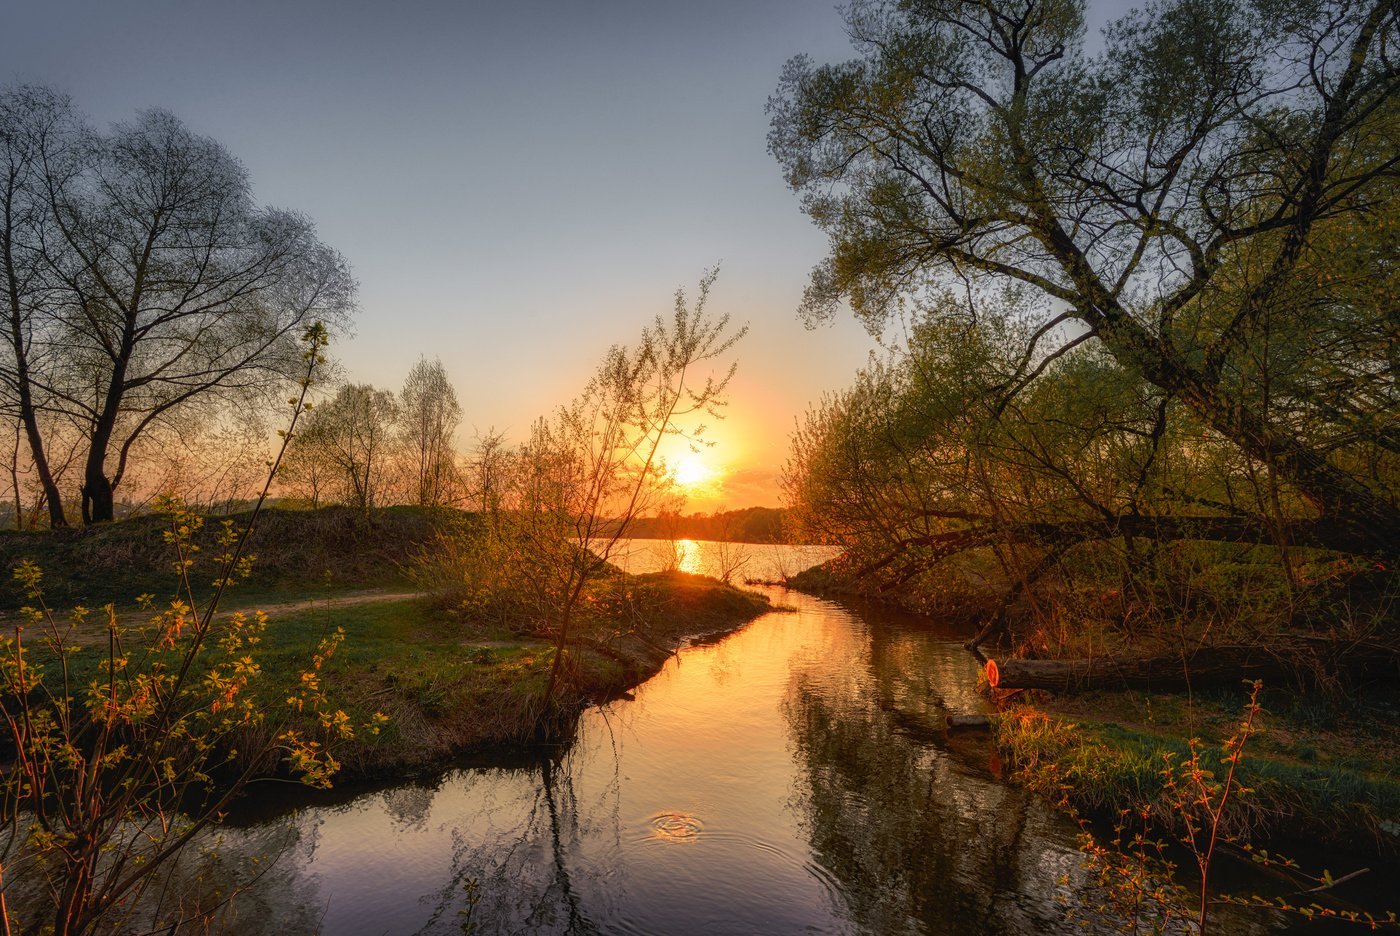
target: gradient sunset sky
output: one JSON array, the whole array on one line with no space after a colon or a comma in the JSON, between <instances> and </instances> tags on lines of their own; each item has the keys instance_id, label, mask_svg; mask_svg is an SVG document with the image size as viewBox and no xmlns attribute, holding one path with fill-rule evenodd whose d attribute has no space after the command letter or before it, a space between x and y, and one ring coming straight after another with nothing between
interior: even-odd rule
<instances>
[{"instance_id":1,"label":"gradient sunset sky","mask_svg":"<svg viewBox=\"0 0 1400 936\"><path fill-rule=\"evenodd\" d=\"M804 52L823 62L852 56L840 16L830 0L775 0L458 3L436 2L50 2L8 4L0 80L41 82L68 93L93 121L104 126L150 106L171 110L197 131L218 139L247 165L260 202L303 210L355 267L362 307L354 335L333 348L350 378L396 389L419 354L442 358L466 411L460 442L491 426L519 439L533 418L576 394L609 344L631 342L651 315L668 312L676 287L694 287L706 267L723 261L712 307L749 323L728 418L711 433L717 444L702 456L722 482L686 509L778 503L775 481L795 417L823 392L846 385L875 344L851 319L808 332L794 315L809 270L824 254L825 238L806 220L765 147L765 103L787 58Z\"/></svg>"}]
</instances>

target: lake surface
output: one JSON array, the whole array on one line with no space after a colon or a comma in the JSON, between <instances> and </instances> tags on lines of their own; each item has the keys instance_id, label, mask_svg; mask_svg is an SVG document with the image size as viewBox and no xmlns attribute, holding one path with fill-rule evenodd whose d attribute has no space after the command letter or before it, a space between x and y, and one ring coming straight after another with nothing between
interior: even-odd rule
<instances>
[{"instance_id":1,"label":"lake surface","mask_svg":"<svg viewBox=\"0 0 1400 936\"><path fill-rule=\"evenodd\" d=\"M279 859L237 907L236 932L321 932L330 936L421 933L818 934L1020 934L1083 931L1064 919L1065 880L1079 874L1074 826L1000 776L1000 766L985 737L946 734L944 714L980 711L975 660L961 648L962 636L916 621L771 588L766 593L792 610L771 613L718 643L684 650L629 700L589 710L567 749L521 754L511 762L469 762L433 778L366 790L342 789L339 797L225 830L221 850L231 865L239 855L280 852ZM742 575L766 579L827 558L830 549L750 547ZM678 565L693 571L713 570L723 546L691 542ZM625 558L634 570L672 563L675 556L638 541Z\"/></svg>"},{"instance_id":2,"label":"lake surface","mask_svg":"<svg viewBox=\"0 0 1400 936\"><path fill-rule=\"evenodd\" d=\"M739 582L750 580L775 583L835 557L841 549L831 546L728 543L685 539L635 539L619 541L609 558L627 571L646 572L671 569Z\"/></svg>"}]
</instances>

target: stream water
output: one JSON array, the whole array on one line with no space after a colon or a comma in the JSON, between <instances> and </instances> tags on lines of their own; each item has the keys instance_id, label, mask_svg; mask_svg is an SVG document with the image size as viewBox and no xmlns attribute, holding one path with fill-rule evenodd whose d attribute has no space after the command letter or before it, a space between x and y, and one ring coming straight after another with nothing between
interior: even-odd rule
<instances>
[{"instance_id":1,"label":"stream water","mask_svg":"<svg viewBox=\"0 0 1400 936\"><path fill-rule=\"evenodd\" d=\"M718 643L684 650L630 699L589 710L567 750L464 763L433 778L338 793L339 798L241 821L223 833L222 854L280 853L256 887L236 903L237 932L320 932L330 936L421 933L785 934L790 933L940 934L1081 932L1065 918L1065 899L1081 862L1072 824L1000 776L1000 766L985 737L948 735L944 714L980 711L973 660L960 646L960 635L887 613L859 610L776 588L767 591L782 606ZM699 572L736 559L715 544L689 543L679 553L636 543L627 562L635 569L674 564ZM827 558L822 549L750 547L735 577L769 578Z\"/></svg>"}]
</instances>

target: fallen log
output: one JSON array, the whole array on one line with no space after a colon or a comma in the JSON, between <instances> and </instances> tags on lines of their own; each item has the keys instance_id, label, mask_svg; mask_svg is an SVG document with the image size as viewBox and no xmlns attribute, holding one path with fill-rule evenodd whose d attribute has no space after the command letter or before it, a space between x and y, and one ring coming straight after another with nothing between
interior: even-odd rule
<instances>
[{"instance_id":1,"label":"fallen log","mask_svg":"<svg viewBox=\"0 0 1400 936\"><path fill-rule=\"evenodd\" d=\"M1288 646L1223 646L1202 648L1187 655L1147 657L1109 657L1063 660L1023 659L986 660L985 673L989 687L1004 689L1039 689L1062 692L1102 689L1149 689L1163 691L1189 690L1259 680L1272 687L1307 685L1319 671L1353 675L1389 675L1392 679L1396 673L1396 654L1388 648L1367 646L1333 647L1320 640Z\"/></svg>"},{"instance_id":2,"label":"fallen log","mask_svg":"<svg viewBox=\"0 0 1400 936\"><path fill-rule=\"evenodd\" d=\"M990 721L987 715L971 714L969 715L947 715L946 720L946 726L948 730L985 730L990 728Z\"/></svg>"}]
</instances>

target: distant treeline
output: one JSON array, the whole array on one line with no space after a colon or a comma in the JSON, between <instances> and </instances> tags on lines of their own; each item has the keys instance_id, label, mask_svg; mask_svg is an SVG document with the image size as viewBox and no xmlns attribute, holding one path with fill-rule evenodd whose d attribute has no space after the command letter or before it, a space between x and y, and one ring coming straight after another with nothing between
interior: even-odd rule
<instances>
[{"instance_id":1,"label":"distant treeline","mask_svg":"<svg viewBox=\"0 0 1400 936\"><path fill-rule=\"evenodd\" d=\"M720 511L710 514L697 513L686 515L675 513L663 513L654 517L637 518L632 521L628 535L638 538L679 539L700 539L754 543L785 543L791 541L788 534L787 510L779 508L755 507L734 511Z\"/></svg>"}]
</instances>

